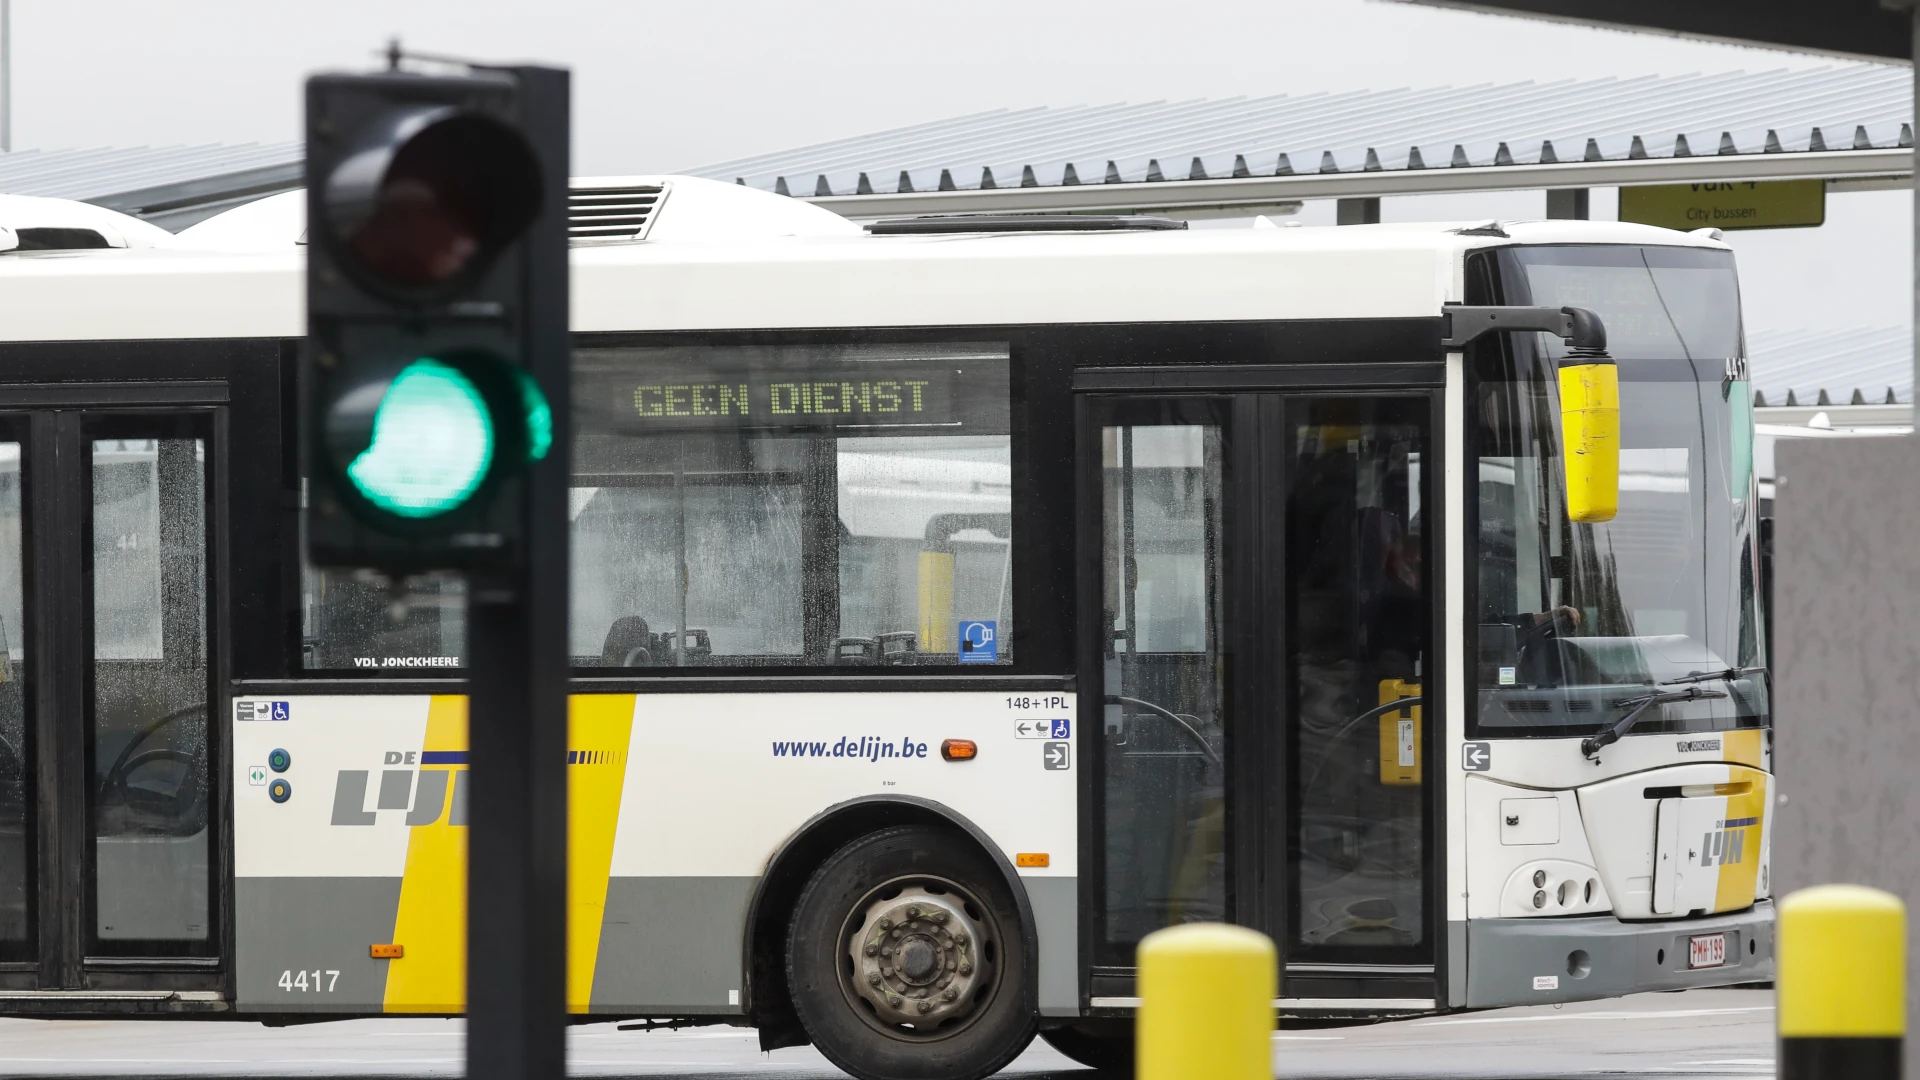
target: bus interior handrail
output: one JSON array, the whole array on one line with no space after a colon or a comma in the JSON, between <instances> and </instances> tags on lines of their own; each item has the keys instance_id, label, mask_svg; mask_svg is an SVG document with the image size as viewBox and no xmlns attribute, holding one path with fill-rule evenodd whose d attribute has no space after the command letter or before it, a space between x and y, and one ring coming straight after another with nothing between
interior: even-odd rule
<instances>
[{"instance_id":1,"label":"bus interior handrail","mask_svg":"<svg viewBox=\"0 0 1920 1080\"><path fill-rule=\"evenodd\" d=\"M1171 721L1185 731L1202 750L1211 762L1217 765L1221 764L1221 758L1202 733L1182 716L1154 703L1142 699L1118 695L1107 695L1104 699L1105 704L1121 704L1138 706Z\"/></svg>"}]
</instances>

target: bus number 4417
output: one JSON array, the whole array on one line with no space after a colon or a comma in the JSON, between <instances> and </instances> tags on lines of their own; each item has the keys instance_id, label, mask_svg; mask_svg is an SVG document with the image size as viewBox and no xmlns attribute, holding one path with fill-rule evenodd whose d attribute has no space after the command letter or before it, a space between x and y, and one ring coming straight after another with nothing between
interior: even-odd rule
<instances>
[{"instance_id":1,"label":"bus number 4417","mask_svg":"<svg viewBox=\"0 0 1920 1080\"><path fill-rule=\"evenodd\" d=\"M279 989L290 992L333 992L340 972L337 970L314 970L283 971L278 981Z\"/></svg>"}]
</instances>

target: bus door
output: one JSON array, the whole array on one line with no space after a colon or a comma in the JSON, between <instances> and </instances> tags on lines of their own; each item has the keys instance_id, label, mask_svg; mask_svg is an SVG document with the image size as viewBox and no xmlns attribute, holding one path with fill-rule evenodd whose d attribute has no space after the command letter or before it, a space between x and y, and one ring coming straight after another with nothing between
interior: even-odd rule
<instances>
[{"instance_id":1,"label":"bus door","mask_svg":"<svg viewBox=\"0 0 1920 1080\"><path fill-rule=\"evenodd\" d=\"M221 984L221 830L218 710L216 504L217 432L224 429L224 408L154 405L166 392L131 384L75 385L0 388L0 986L30 1004L36 991L78 1009L91 996L121 1011L147 998L175 1003L216 996ZM194 386L173 398L223 398L223 392Z\"/></svg>"},{"instance_id":2,"label":"bus door","mask_svg":"<svg viewBox=\"0 0 1920 1080\"><path fill-rule=\"evenodd\" d=\"M1084 882L1092 1008L1133 1004L1133 950L1148 932L1182 923L1225 919L1272 935L1282 952L1282 1007L1324 1013L1432 1006L1444 908L1437 905L1433 709L1433 553L1438 544L1433 438L1440 398L1430 388L1352 389L1288 384L1282 368L1274 386L1223 393L1166 391L1179 372L1078 372L1081 685L1090 864Z\"/></svg>"}]
</instances>

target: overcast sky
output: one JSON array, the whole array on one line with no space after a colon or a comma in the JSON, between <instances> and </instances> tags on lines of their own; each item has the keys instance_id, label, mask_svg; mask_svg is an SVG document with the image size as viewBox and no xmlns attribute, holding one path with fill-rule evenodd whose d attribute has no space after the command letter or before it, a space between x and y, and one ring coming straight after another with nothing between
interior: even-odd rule
<instances>
[{"instance_id":1,"label":"overcast sky","mask_svg":"<svg viewBox=\"0 0 1920 1080\"><path fill-rule=\"evenodd\" d=\"M1835 60L1365 0L974 0L942 4L840 0L825 3L707 0L671 4L641 0L334 0L300 3L283 0L18 0L13 4L14 146L32 148L294 140L299 137L299 80L313 69L363 67L393 33L420 51L560 63L575 71L576 174L665 171L991 108L1714 71L1800 68ZM1911 319L1911 195L1890 192L1834 197L1826 229L1733 236L1741 251L1750 326L1808 326L1838 311L1853 325L1902 325ZM1388 201L1387 218L1461 215L1539 216L1540 195ZM1610 216L1612 200L1600 198L1594 216Z\"/></svg>"}]
</instances>

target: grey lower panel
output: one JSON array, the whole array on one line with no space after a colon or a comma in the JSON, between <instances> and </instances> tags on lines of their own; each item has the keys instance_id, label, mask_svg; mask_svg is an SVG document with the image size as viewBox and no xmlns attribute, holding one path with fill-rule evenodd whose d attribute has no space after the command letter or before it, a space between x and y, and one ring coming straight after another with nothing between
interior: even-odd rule
<instances>
[{"instance_id":1,"label":"grey lower panel","mask_svg":"<svg viewBox=\"0 0 1920 1080\"><path fill-rule=\"evenodd\" d=\"M1467 974L1468 970L1468 946L1467 923L1463 921L1449 921L1447 925L1446 982L1446 1004L1452 1007L1464 1007L1468 998Z\"/></svg>"},{"instance_id":2,"label":"grey lower panel","mask_svg":"<svg viewBox=\"0 0 1920 1080\"><path fill-rule=\"evenodd\" d=\"M1041 1015L1075 1016L1079 1014L1078 944L1078 878L1048 877L1026 877L1021 880L1027 891L1034 918L1038 949L1038 1004Z\"/></svg>"},{"instance_id":3,"label":"grey lower panel","mask_svg":"<svg viewBox=\"0 0 1920 1080\"><path fill-rule=\"evenodd\" d=\"M205 829L186 836L102 836L96 844L96 918L102 941L134 940L205 941L211 936L207 887L208 877L208 837Z\"/></svg>"},{"instance_id":4,"label":"grey lower panel","mask_svg":"<svg viewBox=\"0 0 1920 1080\"><path fill-rule=\"evenodd\" d=\"M1626 923L1608 916L1529 919L1482 919L1467 921L1467 1006L1479 1008L1595 999L1639 992L1770 981L1773 977L1774 925L1772 902L1762 901L1748 911L1706 918ZM1688 939L1711 933L1726 933L1726 965L1719 967L1689 971ZM1550 989L1534 989L1536 978L1551 978L1558 984Z\"/></svg>"},{"instance_id":5,"label":"grey lower panel","mask_svg":"<svg viewBox=\"0 0 1920 1080\"><path fill-rule=\"evenodd\" d=\"M671 1015L738 1014L742 974L744 926L758 877L617 877L610 879L590 1001L593 1012Z\"/></svg>"},{"instance_id":6,"label":"grey lower panel","mask_svg":"<svg viewBox=\"0 0 1920 1080\"><path fill-rule=\"evenodd\" d=\"M235 880L236 1009L249 1012L380 1012L383 1007L389 961L370 958L369 945L392 942L402 878L275 878L243 877ZM300 972L307 972L307 989L299 989L295 980ZM294 990L282 989L281 974L288 973ZM325 987L314 988L313 971L319 970Z\"/></svg>"}]
</instances>

